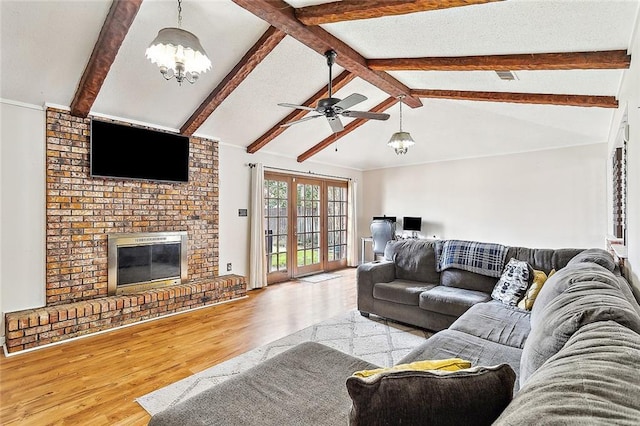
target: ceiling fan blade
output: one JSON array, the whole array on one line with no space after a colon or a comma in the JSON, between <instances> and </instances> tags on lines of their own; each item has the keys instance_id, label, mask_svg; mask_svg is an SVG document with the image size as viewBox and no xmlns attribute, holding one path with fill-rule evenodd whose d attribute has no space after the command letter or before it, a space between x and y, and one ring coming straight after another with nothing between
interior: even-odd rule
<instances>
[{"instance_id":1,"label":"ceiling fan blade","mask_svg":"<svg viewBox=\"0 0 640 426\"><path fill-rule=\"evenodd\" d=\"M348 96L339 102L334 105L334 108L338 108L340 109L345 110L357 104L366 100L367 98L366 96L356 93L355 93Z\"/></svg>"},{"instance_id":2,"label":"ceiling fan blade","mask_svg":"<svg viewBox=\"0 0 640 426\"><path fill-rule=\"evenodd\" d=\"M292 108L305 110L314 111L315 111L315 108L299 105L292 104L288 103L278 103L279 106Z\"/></svg>"},{"instance_id":3,"label":"ceiling fan blade","mask_svg":"<svg viewBox=\"0 0 640 426\"><path fill-rule=\"evenodd\" d=\"M379 120L385 120L389 119L390 115L385 113L378 113L362 111L351 111L347 110L342 112L341 115L352 118L370 119Z\"/></svg>"},{"instance_id":4,"label":"ceiling fan blade","mask_svg":"<svg viewBox=\"0 0 640 426\"><path fill-rule=\"evenodd\" d=\"M322 117L324 116L322 115L312 115L314 116L309 116L302 118L298 120L292 121L281 125L280 127L284 127L288 126L302 122L310 120L315 118Z\"/></svg>"},{"instance_id":5,"label":"ceiling fan blade","mask_svg":"<svg viewBox=\"0 0 640 426\"><path fill-rule=\"evenodd\" d=\"M333 133L337 133L343 130L344 130L343 124L342 123L338 116L328 116L327 119L330 125L333 132Z\"/></svg>"}]
</instances>

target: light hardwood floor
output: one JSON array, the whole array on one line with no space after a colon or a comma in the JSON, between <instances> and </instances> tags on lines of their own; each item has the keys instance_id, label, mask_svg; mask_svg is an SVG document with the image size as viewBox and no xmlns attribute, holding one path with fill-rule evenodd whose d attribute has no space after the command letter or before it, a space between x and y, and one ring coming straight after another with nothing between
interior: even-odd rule
<instances>
[{"instance_id":1,"label":"light hardwood floor","mask_svg":"<svg viewBox=\"0 0 640 426\"><path fill-rule=\"evenodd\" d=\"M43 425L54 424L87 425L146 425L150 417L134 400L138 397L250 350L356 307L355 268L338 271L343 277L317 283L294 281L270 286L266 289L250 291L248 298L177 315L9 357L0 356L0 424L5 425Z\"/></svg>"}]
</instances>

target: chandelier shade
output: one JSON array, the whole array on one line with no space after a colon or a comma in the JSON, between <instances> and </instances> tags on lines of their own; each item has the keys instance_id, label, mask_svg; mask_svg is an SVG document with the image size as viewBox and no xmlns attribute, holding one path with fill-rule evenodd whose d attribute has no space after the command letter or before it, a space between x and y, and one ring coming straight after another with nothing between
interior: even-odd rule
<instances>
[{"instance_id":1,"label":"chandelier shade","mask_svg":"<svg viewBox=\"0 0 640 426\"><path fill-rule=\"evenodd\" d=\"M415 143L409 132L402 131L402 100L403 96L399 96L400 104L399 116L400 122L400 127L399 131L394 133L391 137L387 144L389 146L394 149L396 154L399 155L406 154L409 147L413 146Z\"/></svg>"},{"instance_id":2,"label":"chandelier shade","mask_svg":"<svg viewBox=\"0 0 640 426\"><path fill-rule=\"evenodd\" d=\"M145 55L151 62L159 66L160 70L164 78L168 80L175 77L180 85L184 79L193 84L198 79L200 74L205 72L211 68L211 62L200 42L197 36L190 32L178 27L169 27L161 29L156 37L146 50ZM179 9L178 24L180 27L181 21L181 5L179 0Z\"/></svg>"},{"instance_id":3,"label":"chandelier shade","mask_svg":"<svg viewBox=\"0 0 640 426\"><path fill-rule=\"evenodd\" d=\"M409 132L400 131L393 134L390 139L387 145L393 148L398 155L407 153L409 147L414 146L415 142L412 138Z\"/></svg>"}]
</instances>

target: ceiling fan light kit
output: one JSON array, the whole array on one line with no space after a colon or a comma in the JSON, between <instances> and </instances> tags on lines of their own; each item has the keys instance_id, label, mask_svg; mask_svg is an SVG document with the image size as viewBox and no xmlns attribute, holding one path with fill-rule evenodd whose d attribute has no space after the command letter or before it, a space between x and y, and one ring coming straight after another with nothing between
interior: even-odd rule
<instances>
[{"instance_id":1,"label":"ceiling fan light kit","mask_svg":"<svg viewBox=\"0 0 640 426\"><path fill-rule=\"evenodd\" d=\"M153 63L158 65L161 73L167 81L175 77L180 85L185 80L192 84L198 80L200 74L205 72L211 68L211 62L201 44L197 36L181 28L182 19L181 12L181 0L178 0L178 27L170 27L161 29L156 37L146 50L145 56Z\"/></svg>"},{"instance_id":2,"label":"ceiling fan light kit","mask_svg":"<svg viewBox=\"0 0 640 426\"><path fill-rule=\"evenodd\" d=\"M325 53L329 69L328 98L320 99L315 108L306 106L287 103L279 103L280 106L317 112L319 114L310 116L283 124L282 126L288 126L320 117L326 117L333 133L337 133L345 129L339 117L340 115L351 118L382 120L387 120L391 115L384 113L377 113L365 111L353 111L348 109L351 107L366 100L366 96L356 93L352 94L341 100L333 97L332 88L332 67L335 62L337 54L334 50L330 50Z\"/></svg>"},{"instance_id":3,"label":"ceiling fan light kit","mask_svg":"<svg viewBox=\"0 0 640 426\"><path fill-rule=\"evenodd\" d=\"M399 113L400 127L399 131L393 134L387 144L389 146L394 149L397 155L402 155L407 153L409 147L413 146L415 143L409 132L402 131L402 100L404 96L399 96L400 109Z\"/></svg>"}]
</instances>

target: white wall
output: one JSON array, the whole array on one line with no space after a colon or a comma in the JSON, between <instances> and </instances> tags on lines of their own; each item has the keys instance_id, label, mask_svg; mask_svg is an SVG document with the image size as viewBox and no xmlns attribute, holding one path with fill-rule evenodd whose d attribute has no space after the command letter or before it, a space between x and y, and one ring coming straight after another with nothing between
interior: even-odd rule
<instances>
[{"instance_id":1,"label":"white wall","mask_svg":"<svg viewBox=\"0 0 640 426\"><path fill-rule=\"evenodd\" d=\"M564 247L604 247L606 232L606 143L510 155L425 164L418 166L364 172L365 192L363 211L364 218L382 214L393 216L421 216L423 220L422 235L451 239L465 239L501 243L514 246L557 248ZM362 235L368 234L366 227L361 226Z\"/></svg>"},{"instance_id":2,"label":"white wall","mask_svg":"<svg viewBox=\"0 0 640 426\"><path fill-rule=\"evenodd\" d=\"M45 300L45 115L42 108L10 103L3 101L0 104L1 139L0 172L1 193L0 216L0 309L1 313L0 328L4 335L4 313L44 305Z\"/></svg>"},{"instance_id":3,"label":"white wall","mask_svg":"<svg viewBox=\"0 0 640 426\"><path fill-rule=\"evenodd\" d=\"M226 274L226 265L230 262L233 266L232 273L243 275L249 275L249 218L251 214L250 197L250 169L246 164L253 163L261 163L266 167L275 167L295 170L303 173L310 171L334 176L347 177L358 181L361 188L362 172L309 162L299 163L293 158L286 158L265 153L248 154L245 149L221 143L219 154L219 171L220 177L219 198L220 210L219 214L220 232L219 262L221 275ZM238 209L248 209L248 217L238 217ZM362 191L359 191L358 203L362 202Z\"/></svg>"},{"instance_id":4,"label":"white wall","mask_svg":"<svg viewBox=\"0 0 640 426\"><path fill-rule=\"evenodd\" d=\"M621 109L627 108L630 136L627 147L627 244L629 257L627 262L628 266L627 274L635 287L636 297L640 297L640 14L636 20L636 26L630 50L632 58L630 68L625 72L618 97ZM620 125L621 114L617 115L612 124L609 145L613 145L616 132Z\"/></svg>"}]
</instances>

